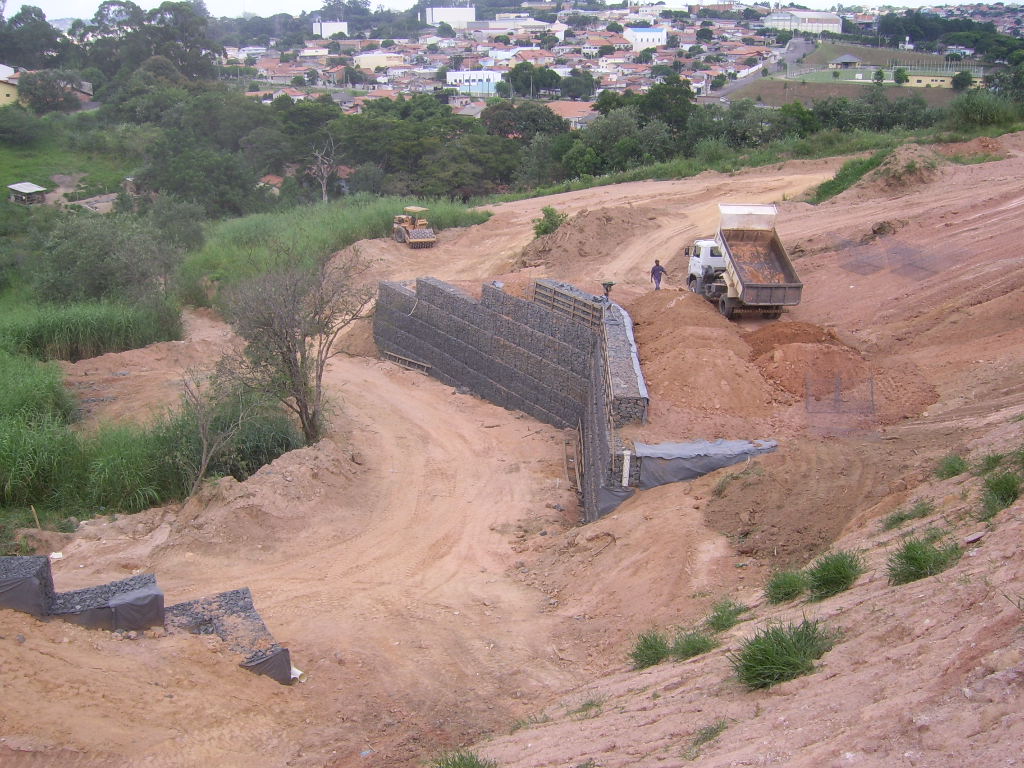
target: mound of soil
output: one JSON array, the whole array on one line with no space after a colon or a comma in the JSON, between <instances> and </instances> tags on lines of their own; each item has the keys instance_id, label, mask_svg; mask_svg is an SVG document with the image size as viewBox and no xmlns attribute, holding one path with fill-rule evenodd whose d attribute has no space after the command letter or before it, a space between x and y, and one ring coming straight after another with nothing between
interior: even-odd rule
<instances>
[{"instance_id":1,"label":"mound of soil","mask_svg":"<svg viewBox=\"0 0 1024 768\"><path fill-rule=\"evenodd\" d=\"M892 196L902 194L933 181L941 175L940 167L941 159L932 149L914 144L907 144L898 148L891 153L880 166L843 194L862 199L878 196Z\"/></svg>"},{"instance_id":2,"label":"mound of soil","mask_svg":"<svg viewBox=\"0 0 1024 768\"><path fill-rule=\"evenodd\" d=\"M979 137L969 141L943 144L935 144L930 147L937 153L945 157L954 157L958 156L967 157L982 155L989 155L1000 158L1007 157L1006 149L998 138Z\"/></svg>"},{"instance_id":3,"label":"mound of soil","mask_svg":"<svg viewBox=\"0 0 1024 768\"><path fill-rule=\"evenodd\" d=\"M770 324L742 336L743 341L751 348L751 361L783 345L801 343L842 345L834 331L805 322L793 321L783 321Z\"/></svg>"},{"instance_id":4,"label":"mound of soil","mask_svg":"<svg viewBox=\"0 0 1024 768\"><path fill-rule=\"evenodd\" d=\"M853 349L833 344L794 343L782 345L756 359L755 363L763 375L794 395L801 396L807 395L816 399L833 397L835 386L847 388L865 381L870 377L870 365Z\"/></svg>"},{"instance_id":5,"label":"mound of soil","mask_svg":"<svg viewBox=\"0 0 1024 768\"><path fill-rule=\"evenodd\" d=\"M647 225L651 213L629 206L591 210L585 209L573 216L553 233L536 239L523 249L520 265L527 267L575 262L583 260L595 262L605 261L615 254L621 246L622 241L629 239Z\"/></svg>"}]
</instances>

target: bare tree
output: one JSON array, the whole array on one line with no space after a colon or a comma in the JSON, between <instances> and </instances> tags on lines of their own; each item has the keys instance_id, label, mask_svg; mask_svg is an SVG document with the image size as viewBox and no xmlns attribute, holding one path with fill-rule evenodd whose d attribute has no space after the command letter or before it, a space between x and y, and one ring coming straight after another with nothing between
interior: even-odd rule
<instances>
[{"instance_id":1,"label":"bare tree","mask_svg":"<svg viewBox=\"0 0 1024 768\"><path fill-rule=\"evenodd\" d=\"M330 179L336 174L336 150L333 137L329 135L322 148L313 147L312 154L313 161L306 172L320 183L322 194L322 202L328 202L327 190Z\"/></svg>"},{"instance_id":2,"label":"bare tree","mask_svg":"<svg viewBox=\"0 0 1024 768\"><path fill-rule=\"evenodd\" d=\"M233 375L243 384L277 398L297 416L306 442L311 444L321 438L324 425L324 396L322 382L327 363L337 352L334 347L338 335L354 321L365 315L374 295L373 287L364 279L368 264L357 252L347 257L324 262L314 270L291 266L268 273L237 286L227 296L227 318L235 330L246 342L244 353L232 362Z\"/></svg>"},{"instance_id":3,"label":"bare tree","mask_svg":"<svg viewBox=\"0 0 1024 768\"><path fill-rule=\"evenodd\" d=\"M217 423L218 404L223 401L224 394L219 391L219 387L194 369L188 369L183 380L183 409L193 418L200 445L199 457L181 454L177 459L191 482L190 496L197 492L212 462L216 460L232 442L253 413L252 403L241 402L237 410L226 423ZM239 392L227 396L239 397Z\"/></svg>"}]
</instances>

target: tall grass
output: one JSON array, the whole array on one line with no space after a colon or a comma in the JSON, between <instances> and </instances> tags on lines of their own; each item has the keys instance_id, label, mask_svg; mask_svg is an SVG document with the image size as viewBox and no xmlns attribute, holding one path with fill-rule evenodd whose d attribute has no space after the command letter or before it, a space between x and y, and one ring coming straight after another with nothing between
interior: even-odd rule
<instances>
[{"instance_id":1,"label":"tall grass","mask_svg":"<svg viewBox=\"0 0 1024 768\"><path fill-rule=\"evenodd\" d=\"M82 302L63 305L43 305L21 304L9 308L0 317L0 349L45 360L62 360L77 361L110 352L142 347L154 342L181 338L180 312L165 303L134 305L112 302Z\"/></svg>"},{"instance_id":2,"label":"tall grass","mask_svg":"<svg viewBox=\"0 0 1024 768\"><path fill-rule=\"evenodd\" d=\"M817 622L805 619L799 624L773 624L760 629L754 636L743 641L739 650L729 657L739 681L751 689L766 688L811 672L814 667L813 662L831 649L838 634L823 627Z\"/></svg>"},{"instance_id":3,"label":"tall grass","mask_svg":"<svg viewBox=\"0 0 1024 768\"><path fill-rule=\"evenodd\" d=\"M40 506L40 511L59 510L58 519L72 513L88 515L111 510L133 512L161 502L186 497L192 486L191 470L198 466L201 449L195 417L186 409L170 412L146 425L120 424L104 425L94 432L80 434L70 427L74 403L61 384L59 368L0 351L0 508L0 520L17 516L17 508ZM213 422L214 431L237 421L242 408L251 415L224 451L211 462L208 473L244 479L276 457L301 445L301 438L289 418L274 405L236 396L226 398L217 405Z\"/></svg>"},{"instance_id":4,"label":"tall grass","mask_svg":"<svg viewBox=\"0 0 1024 768\"><path fill-rule=\"evenodd\" d=\"M180 275L180 291L191 301L201 300L207 283L226 284L251 277L284 265L305 264L311 267L325 257L362 239L391 236L394 215L414 201L396 197L357 196L337 202L292 208L286 211L253 215L214 223L209 230L204 247L187 258ZM481 223L491 216L487 212L468 209L465 205L445 200L422 201L429 208L428 219L435 230Z\"/></svg>"}]
</instances>

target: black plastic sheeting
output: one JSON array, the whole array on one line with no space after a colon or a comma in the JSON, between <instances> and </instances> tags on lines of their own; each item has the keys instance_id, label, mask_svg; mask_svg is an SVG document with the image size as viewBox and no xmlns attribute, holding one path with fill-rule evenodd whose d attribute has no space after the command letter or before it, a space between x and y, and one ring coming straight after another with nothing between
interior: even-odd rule
<instances>
[{"instance_id":1,"label":"black plastic sheeting","mask_svg":"<svg viewBox=\"0 0 1024 768\"><path fill-rule=\"evenodd\" d=\"M293 682L290 652L287 648L280 648L266 656L242 662L240 666L256 674L267 676L281 684L288 685Z\"/></svg>"},{"instance_id":2,"label":"black plastic sheeting","mask_svg":"<svg viewBox=\"0 0 1024 768\"><path fill-rule=\"evenodd\" d=\"M156 583L156 577L152 574L142 574L125 579L94 587L57 594L48 612L65 620L89 628L110 630L143 630L155 626L162 626L164 622L164 595Z\"/></svg>"},{"instance_id":3,"label":"black plastic sheeting","mask_svg":"<svg viewBox=\"0 0 1024 768\"><path fill-rule=\"evenodd\" d=\"M231 651L245 657L239 666L255 673L267 676L282 684L292 683L290 653L276 642L254 606L249 588L242 588L195 600L170 606L165 610L168 626L195 634L216 635L227 643Z\"/></svg>"},{"instance_id":4,"label":"black plastic sheeting","mask_svg":"<svg viewBox=\"0 0 1024 768\"><path fill-rule=\"evenodd\" d=\"M635 494L634 488L620 486L601 486L597 492L597 519L610 513Z\"/></svg>"},{"instance_id":5,"label":"black plastic sheeting","mask_svg":"<svg viewBox=\"0 0 1024 768\"><path fill-rule=\"evenodd\" d=\"M693 479L718 469L736 464L754 456L774 451L778 446L777 441L767 440L750 441L740 440L720 440L716 441L697 441L685 443L666 443L655 445L635 443L635 455L641 459L639 488L647 489L670 483Z\"/></svg>"},{"instance_id":6,"label":"black plastic sheeting","mask_svg":"<svg viewBox=\"0 0 1024 768\"><path fill-rule=\"evenodd\" d=\"M0 558L0 608L8 608L38 616L47 615L54 595L49 559L44 556L11 556Z\"/></svg>"}]
</instances>

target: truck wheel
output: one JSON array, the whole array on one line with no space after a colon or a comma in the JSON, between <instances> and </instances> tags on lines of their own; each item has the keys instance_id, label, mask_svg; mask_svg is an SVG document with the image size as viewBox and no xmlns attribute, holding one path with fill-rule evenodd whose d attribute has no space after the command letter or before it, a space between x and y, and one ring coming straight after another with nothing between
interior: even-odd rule
<instances>
[{"instance_id":1,"label":"truck wheel","mask_svg":"<svg viewBox=\"0 0 1024 768\"><path fill-rule=\"evenodd\" d=\"M693 281L693 283L691 287L694 292L699 295L704 295L704 284L702 279L698 278Z\"/></svg>"},{"instance_id":2,"label":"truck wheel","mask_svg":"<svg viewBox=\"0 0 1024 768\"><path fill-rule=\"evenodd\" d=\"M720 314L727 319L732 319L735 308L734 300L733 300L726 296L723 296L719 298L718 307Z\"/></svg>"},{"instance_id":3,"label":"truck wheel","mask_svg":"<svg viewBox=\"0 0 1024 768\"><path fill-rule=\"evenodd\" d=\"M403 229L399 228L395 228L393 233L394 235L394 240L399 243L405 242L405 233Z\"/></svg>"}]
</instances>

